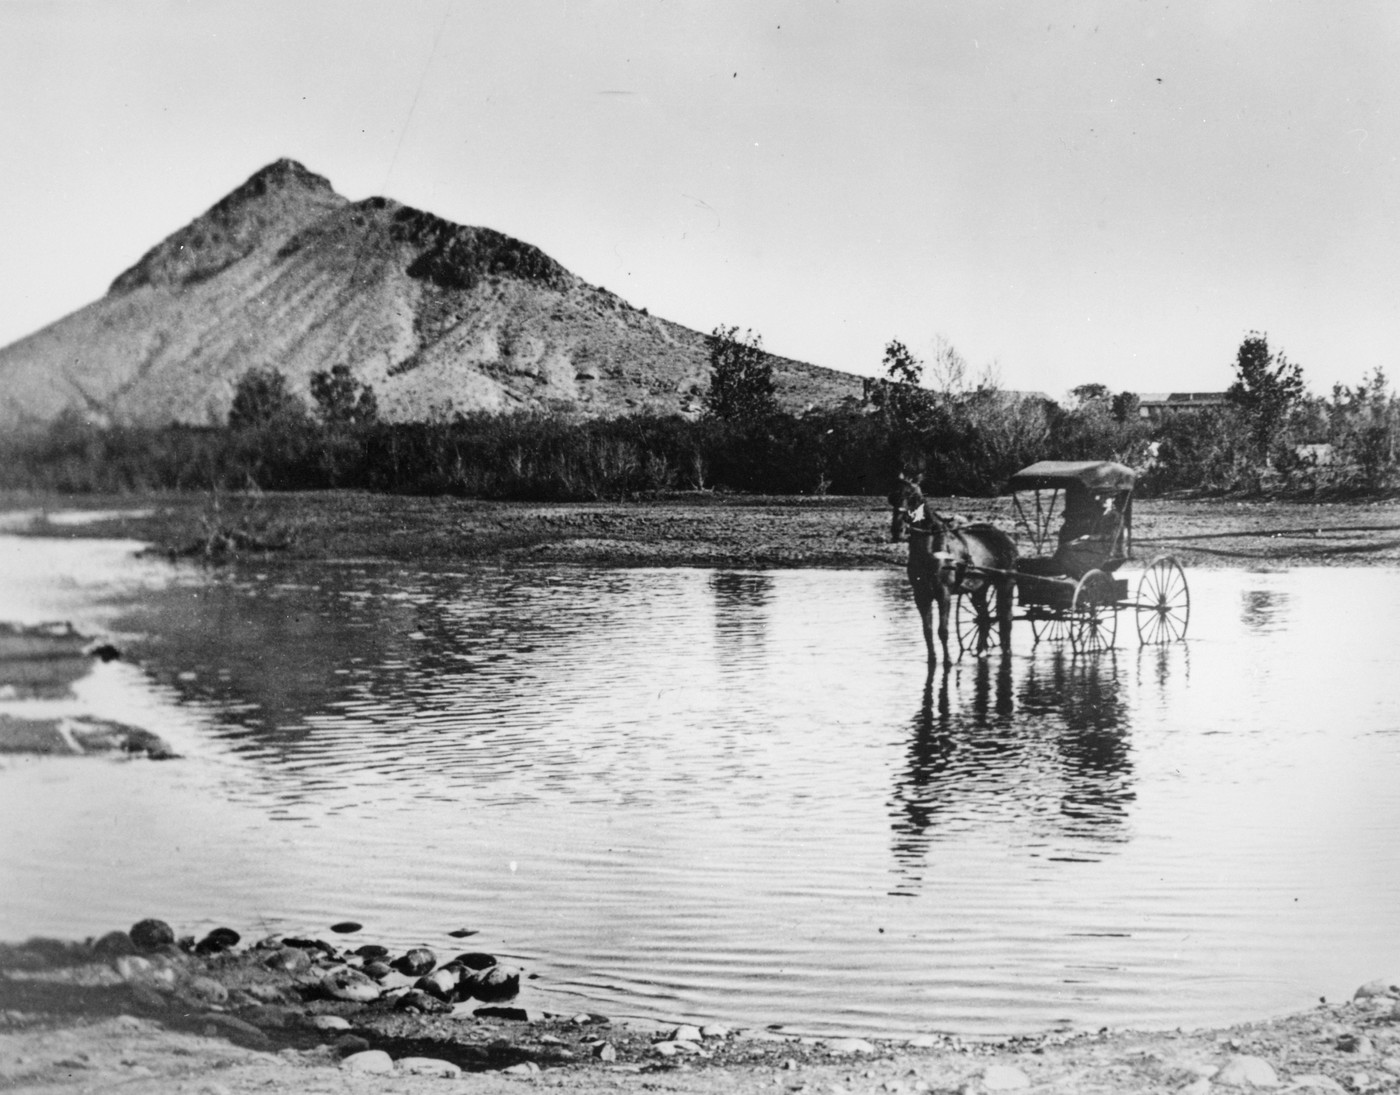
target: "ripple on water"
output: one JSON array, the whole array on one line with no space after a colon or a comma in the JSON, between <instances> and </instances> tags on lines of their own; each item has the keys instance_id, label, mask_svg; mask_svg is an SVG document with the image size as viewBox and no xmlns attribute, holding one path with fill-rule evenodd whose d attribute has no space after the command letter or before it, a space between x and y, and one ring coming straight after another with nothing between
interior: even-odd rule
<instances>
[{"instance_id":1,"label":"ripple on water","mask_svg":"<svg viewBox=\"0 0 1400 1095\"><path fill-rule=\"evenodd\" d=\"M92 703L183 724L195 748L183 766L12 766L1 812L25 838L0 851L0 883L25 897L0 911L0 935L98 931L152 913L194 925L210 917L304 930L352 915L384 941L452 946L432 933L472 923L481 947L519 956L551 986L613 1011L825 1030L1002 1032L1046 1026L1203 1024L1299 1007L1395 963L1388 913L1400 895L1400 873L1387 849L1400 816L1396 694L1386 686L1400 615L1356 610L1400 595L1400 575L1387 571L1192 574L1192 641L1140 652L1125 617L1116 654L1085 659L1018 634L1014 656L960 664L924 688L917 625L901 575L892 572L536 571L445 572L365 564L170 581L96 546L99 579L74 589L55 576L33 605L82 606L134 636L139 668Z\"/></svg>"}]
</instances>

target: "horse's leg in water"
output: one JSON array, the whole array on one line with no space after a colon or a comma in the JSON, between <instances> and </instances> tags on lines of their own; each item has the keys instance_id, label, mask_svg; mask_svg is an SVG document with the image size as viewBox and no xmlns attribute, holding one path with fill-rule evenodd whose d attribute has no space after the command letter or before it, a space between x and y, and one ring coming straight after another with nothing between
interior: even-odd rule
<instances>
[{"instance_id":1,"label":"horse's leg in water","mask_svg":"<svg viewBox=\"0 0 1400 1095\"><path fill-rule=\"evenodd\" d=\"M938 634L945 666L951 663L948 644L948 619L950 612L950 594L948 588L941 582L934 582L934 594L938 604Z\"/></svg>"},{"instance_id":2,"label":"horse's leg in water","mask_svg":"<svg viewBox=\"0 0 1400 1095\"><path fill-rule=\"evenodd\" d=\"M912 582L916 605L918 609L927 650L928 663L930 671L937 665L937 656L934 641L933 609L935 600L938 606L938 617L937 634L945 665L950 664L948 641L949 594L947 588L939 581L918 580Z\"/></svg>"},{"instance_id":3,"label":"horse's leg in water","mask_svg":"<svg viewBox=\"0 0 1400 1095\"><path fill-rule=\"evenodd\" d=\"M916 606L920 615L922 630L927 650L927 658L930 674L936 664L936 656L934 644L932 613L934 594L927 582L911 580Z\"/></svg>"},{"instance_id":4,"label":"horse's leg in water","mask_svg":"<svg viewBox=\"0 0 1400 1095\"><path fill-rule=\"evenodd\" d=\"M1011 641L1015 585L1013 579L1005 578L996 582L996 607L1001 647L1004 653L1011 652Z\"/></svg>"}]
</instances>

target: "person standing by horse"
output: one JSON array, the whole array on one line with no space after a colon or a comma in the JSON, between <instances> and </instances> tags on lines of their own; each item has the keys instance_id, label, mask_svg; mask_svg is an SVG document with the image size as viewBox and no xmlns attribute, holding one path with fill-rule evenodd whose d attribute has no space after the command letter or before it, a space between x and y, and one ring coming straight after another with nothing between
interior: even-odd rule
<instances>
[{"instance_id":1,"label":"person standing by horse","mask_svg":"<svg viewBox=\"0 0 1400 1095\"><path fill-rule=\"evenodd\" d=\"M956 528L928 504L918 483L901 475L898 486L891 495L891 539L898 542L907 536L910 546L907 573L922 624L930 675L937 664L932 612L935 602L938 607L937 635L946 667L951 664L948 646L948 611L952 595L971 595L980 619L986 618L988 592L996 591L996 614L1001 645L1006 652L1010 650L1017 549L1013 538L991 524L975 524ZM979 628L978 655L986 655L987 633ZM1004 572L996 576L967 571L969 567Z\"/></svg>"}]
</instances>

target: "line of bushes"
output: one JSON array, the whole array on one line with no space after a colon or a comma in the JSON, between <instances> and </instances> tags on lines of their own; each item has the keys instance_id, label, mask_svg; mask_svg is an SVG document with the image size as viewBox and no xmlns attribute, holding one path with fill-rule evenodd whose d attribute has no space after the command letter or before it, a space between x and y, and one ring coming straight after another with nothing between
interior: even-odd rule
<instances>
[{"instance_id":1,"label":"line of bushes","mask_svg":"<svg viewBox=\"0 0 1400 1095\"><path fill-rule=\"evenodd\" d=\"M994 490L1017 466L1052 456L1104 456L1101 440L1079 420L1038 404L983 408L946 416L935 428L913 439L880 415L852 406L800 415L777 414L747 422L650 416L581 420L555 414L467 415L448 421L413 423L328 423L305 416L226 427L98 427L68 414L43 432L0 439L0 487L94 493L218 489L310 490L336 488L526 500L587 500L621 498L671 490L714 489L777 494L882 494L899 471L919 466L929 484L942 493L975 494Z\"/></svg>"},{"instance_id":2,"label":"line of bushes","mask_svg":"<svg viewBox=\"0 0 1400 1095\"><path fill-rule=\"evenodd\" d=\"M917 473L933 494L993 494L1018 468L1043 459L1114 459L1142 470L1141 492L1187 491L1318 495L1388 494L1400 484L1400 403L1379 369L1356 388L1337 386L1328 400L1303 394L1300 371L1255 335L1241 346L1239 376L1224 405L1171 415L1156 425L1138 415L1137 397L1095 384L1078 387L1068 408L1044 398L1017 398L992 386L937 392L917 385L920 363L894 342L887 353L890 381L874 385L868 400L793 416L776 410L763 370L754 370L758 340L735 343L732 329L714 337L733 359L735 410L725 418L714 406L699 420L672 415L585 420L550 414L460 415L450 420L412 423L380 422L372 392L340 367L312 378L313 413L274 370L250 370L239 386L227 427L99 427L67 413L43 431L0 437L0 488L107 493L159 490L310 490L334 488L543 501L618 499L677 490L714 489L773 494L884 494L899 473Z\"/></svg>"}]
</instances>

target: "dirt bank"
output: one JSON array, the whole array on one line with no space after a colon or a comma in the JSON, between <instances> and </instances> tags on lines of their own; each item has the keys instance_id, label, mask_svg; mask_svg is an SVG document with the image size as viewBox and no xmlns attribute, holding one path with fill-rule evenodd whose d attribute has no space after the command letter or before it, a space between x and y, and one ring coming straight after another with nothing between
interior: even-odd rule
<instances>
[{"instance_id":1,"label":"dirt bank","mask_svg":"<svg viewBox=\"0 0 1400 1095\"><path fill-rule=\"evenodd\" d=\"M1352 1002L1322 1005L1305 1014L1218 1030L1149 1033L1122 1031L978 1041L938 1036L898 1042L849 1038L802 1039L771 1030L655 1028L617 1023L599 1015L552 1013L531 1005L530 988L506 1003L419 1001L437 1014L404 1008L417 972L384 974L369 1003L337 999L329 985L345 982L346 963L371 969L348 949L319 940L271 941L202 956L171 944L137 953L115 933L97 945L44 941L0 948L0 1087L20 1091L73 1092L140 1091L151 1095L453 1090L494 1091L537 1085L569 1091L800 1092L1192 1092L1253 1086L1332 1091L1386 1090L1400 1084L1400 1045L1394 989L1380 982L1363 987Z\"/></svg>"},{"instance_id":2,"label":"dirt bank","mask_svg":"<svg viewBox=\"0 0 1400 1095\"><path fill-rule=\"evenodd\" d=\"M364 558L627 565L697 565L755 567L900 566L905 548L888 540L888 512L881 500L872 498L774 498L696 494L632 503L533 504L327 492L311 494L208 495L157 495L126 497L0 495L0 531L45 535L125 537L150 542L155 550L182 557L268 556L313 559ZM1188 566L1400 565L1400 503L1315 503L1139 500L1134 510L1135 555L1144 559L1168 551ZM1011 528L1015 524L1008 500L955 498L938 500L939 509Z\"/></svg>"}]
</instances>

